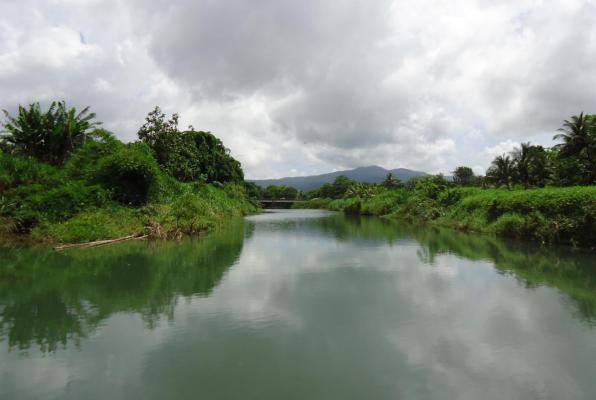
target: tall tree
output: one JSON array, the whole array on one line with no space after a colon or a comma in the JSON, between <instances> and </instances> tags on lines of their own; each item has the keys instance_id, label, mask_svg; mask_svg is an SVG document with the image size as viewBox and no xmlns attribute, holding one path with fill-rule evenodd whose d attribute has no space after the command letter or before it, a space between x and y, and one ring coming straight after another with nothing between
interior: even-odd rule
<instances>
[{"instance_id":1,"label":"tall tree","mask_svg":"<svg viewBox=\"0 0 596 400\"><path fill-rule=\"evenodd\" d=\"M516 173L517 171L516 178L527 188L530 184L530 176L531 150L531 146L530 141L526 143L521 143L519 148L514 149L510 154L513 161L515 165Z\"/></svg>"},{"instance_id":2,"label":"tall tree","mask_svg":"<svg viewBox=\"0 0 596 400\"><path fill-rule=\"evenodd\" d=\"M510 186L514 181L516 177L516 173L515 162L511 159L509 155L504 154L496 157L487 171L486 176L494 183L498 185L503 185Z\"/></svg>"},{"instance_id":3,"label":"tall tree","mask_svg":"<svg viewBox=\"0 0 596 400\"><path fill-rule=\"evenodd\" d=\"M557 131L561 132L553 136L553 140L563 140L558 144L554 147L559 151L560 158L578 158L581 163L583 171L576 171L576 173L581 172L584 177L584 183L592 184L596 182L596 116L592 115L587 115L582 112L579 116L575 115L568 120L564 120L563 127Z\"/></svg>"}]
</instances>

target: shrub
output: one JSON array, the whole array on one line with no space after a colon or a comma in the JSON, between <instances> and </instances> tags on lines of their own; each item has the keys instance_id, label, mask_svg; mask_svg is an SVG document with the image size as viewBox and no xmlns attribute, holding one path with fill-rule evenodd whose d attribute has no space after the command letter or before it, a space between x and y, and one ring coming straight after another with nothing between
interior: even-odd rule
<instances>
[{"instance_id":1,"label":"shrub","mask_svg":"<svg viewBox=\"0 0 596 400\"><path fill-rule=\"evenodd\" d=\"M158 186L160 173L159 168L149 149L146 145L139 143L133 143L123 147L118 151L100 160L95 178L95 180L109 190L113 199L124 204L137 205L145 204L153 197L157 197L159 188Z\"/></svg>"},{"instance_id":2,"label":"shrub","mask_svg":"<svg viewBox=\"0 0 596 400\"><path fill-rule=\"evenodd\" d=\"M494 229L496 233L503 236L514 237L518 237L518 238L527 236L527 226L526 222L524 218L518 214L511 213L507 213L499 217L494 224Z\"/></svg>"},{"instance_id":3,"label":"shrub","mask_svg":"<svg viewBox=\"0 0 596 400\"><path fill-rule=\"evenodd\" d=\"M433 199L437 199L440 193L448 187L448 183L441 174L434 176L429 176L415 177L409 180L406 184L406 188L418 194L427 198Z\"/></svg>"},{"instance_id":4,"label":"shrub","mask_svg":"<svg viewBox=\"0 0 596 400\"><path fill-rule=\"evenodd\" d=\"M98 174L98 168L101 163L101 160L123 149L126 146L116 138L110 132L103 130L97 130L93 133L94 139L86 141L82 146L73 152L71 156L65 164L64 169L68 176L74 179L89 180L93 180Z\"/></svg>"},{"instance_id":5,"label":"shrub","mask_svg":"<svg viewBox=\"0 0 596 400\"><path fill-rule=\"evenodd\" d=\"M22 157L0 152L0 192L25 184L30 184L35 183L47 185L60 185L64 180L64 174L55 167L42 163L33 158L27 157Z\"/></svg>"},{"instance_id":6,"label":"shrub","mask_svg":"<svg viewBox=\"0 0 596 400\"><path fill-rule=\"evenodd\" d=\"M94 240L115 238L133 234L141 234L144 230L144 221L140 212L134 209L118 206L93 209L84 211L64 222L52 224L53 223L45 223L33 229L32 234L34 238L44 239L48 237L60 242L67 243L89 242Z\"/></svg>"},{"instance_id":7,"label":"shrub","mask_svg":"<svg viewBox=\"0 0 596 400\"><path fill-rule=\"evenodd\" d=\"M50 187L38 184L22 185L6 193L16 204L13 216L18 219L23 230L27 230L43 220L56 221L62 221L71 217L75 214L90 207L100 206L106 203L108 199L107 193L100 187L96 185L86 185L79 181L67 181L58 187Z\"/></svg>"}]
</instances>

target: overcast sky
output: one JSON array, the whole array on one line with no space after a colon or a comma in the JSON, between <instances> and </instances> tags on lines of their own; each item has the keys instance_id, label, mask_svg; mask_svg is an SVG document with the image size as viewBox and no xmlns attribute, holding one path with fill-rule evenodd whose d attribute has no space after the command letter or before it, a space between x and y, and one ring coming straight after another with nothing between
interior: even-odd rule
<instances>
[{"instance_id":1,"label":"overcast sky","mask_svg":"<svg viewBox=\"0 0 596 400\"><path fill-rule=\"evenodd\" d=\"M582 111L596 112L596 0L415 0L2 0L0 15L0 107L13 112L18 104L59 99L78 107L91 106L105 126L124 140L133 140L147 113L156 105L181 115L181 123L214 132L242 163L248 178L259 178L318 173L372 164L448 173L459 165L471 165L480 173L494 157L523 140L550 145L552 136L565 118Z\"/></svg>"}]
</instances>

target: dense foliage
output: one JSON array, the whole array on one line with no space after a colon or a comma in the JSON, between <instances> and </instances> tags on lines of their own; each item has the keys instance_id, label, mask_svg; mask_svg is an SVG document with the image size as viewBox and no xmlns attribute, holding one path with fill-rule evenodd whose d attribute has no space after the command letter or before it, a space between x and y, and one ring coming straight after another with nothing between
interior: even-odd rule
<instances>
[{"instance_id":1,"label":"dense foliage","mask_svg":"<svg viewBox=\"0 0 596 400\"><path fill-rule=\"evenodd\" d=\"M140 132L141 142L123 143L107 130L93 129L98 123L92 121L94 114L88 114L88 108L77 114L74 108L69 110L61 103L53 103L47 112L42 112L38 103L27 108L20 107L18 117L12 117L7 113L0 155L0 236L21 233L40 239L71 241L91 240L137 233L149 233L158 237L197 232L213 225L220 216L241 214L255 208L247 201L240 164L230 156L220 140L210 133L193 131L178 132L176 128L177 116L168 122L155 109ZM214 182L215 188L207 182Z\"/></svg>"},{"instance_id":2,"label":"dense foliage","mask_svg":"<svg viewBox=\"0 0 596 400\"><path fill-rule=\"evenodd\" d=\"M191 126L189 130L182 132L178 130L178 116L176 113L168 120L158 106L147 117L145 123L138 132L139 139L148 145L154 151L156 159L162 168L169 174L184 182L196 181L213 182L242 182L244 178L240 163L232 157L221 141L209 132L195 131Z\"/></svg>"},{"instance_id":3,"label":"dense foliage","mask_svg":"<svg viewBox=\"0 0 596 400\"><path fill-rule=\"evenodd\" d=\"M300 194L296 188L283 185L278 186L276 185L270 185L263 190L261 196L263 199L274 200L294 200L298 198Z\"/></svg>"}]
</instances>

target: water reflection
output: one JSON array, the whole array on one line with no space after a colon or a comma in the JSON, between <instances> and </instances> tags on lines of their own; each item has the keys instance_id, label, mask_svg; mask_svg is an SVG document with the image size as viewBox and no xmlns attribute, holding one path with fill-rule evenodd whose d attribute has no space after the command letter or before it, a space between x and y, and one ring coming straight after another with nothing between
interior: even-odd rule
<instances>
[{"instance_id":1,"label":"water reflection","mask_svg":"<svg viewBox=\"0 0 596 400\"><path fill-rule=\"evenodd\" d=\"M0 249L0 338L7 339L9 348L27 349L34 343L45 351L54 351L59 344L65 346L70 342L76 344L110 315L120 312L139 313L150 328L157 319L164 315L171 317L179 296L207 296L218 283L225 272L238 258L242 248L245 232L243 221L239 220L222 230L203 238L191 238L178 242L129 242L115 246L57 253L46 248L16 249Z\"/></svg>"},{"instance_id":2,"label":"water reflection","mask_svg":"<svg viewBox=\"0 0 596 400\"><path fill-rule=\"evenodd\" d=\"M404 246L416 246L419 260L425 264L434 265L438 256L447 255L455 255L465 260L488 261L500 272L511 275L528 288L543 286L553 287L568 295L577 308L577 316L591 324L596 323L596 255L592 251L560 246L542 246L529 242L507 240L487 235L469 234L443 228L416 226L373 217L353 217L330 213L327 217L309 220L299 214L294 218L288 218L287 212L263 219L269 222L285 217L282 223L259 224L259 230L273 232L284 231L309 237L330 236L341 242L349 242L351 246L397 245ZM318 214L306 214L310 218Z\"/></svg>"},{"instance_id":3,"label":"water reflection","mask_svg":"<svg viewBox=\"0 0 596 400\"><path fill-rule=\"evenodd\" d=\"M596 290L593 254L528 245L443 230L403 225L372 218L347 218L338 214L309 211L288 211L252 216L245 223L200 239L152 246L140 243L60 254L39 250L10 251L4 255L0 287L1 336L14 348L30 348L28 354L0 349L0 398L112 398L145 398L360 399L364 398L467 399L592 399L596 390L592 372L596 366L596 334L593 330Z\"/></svg>"}]
</instances>

